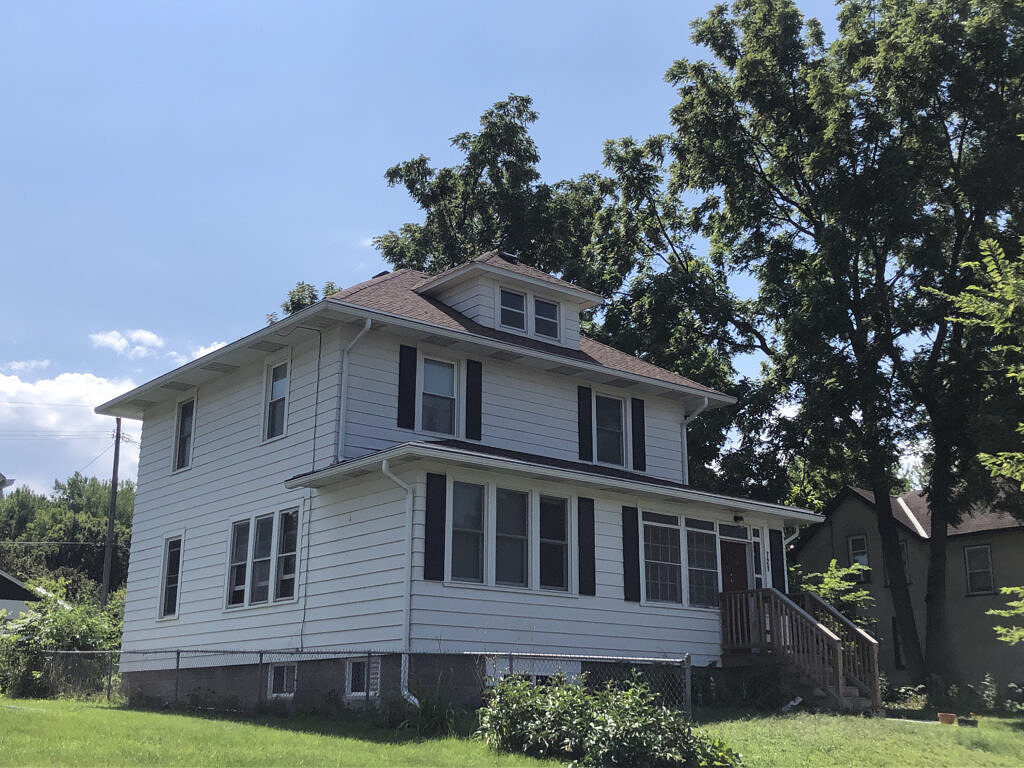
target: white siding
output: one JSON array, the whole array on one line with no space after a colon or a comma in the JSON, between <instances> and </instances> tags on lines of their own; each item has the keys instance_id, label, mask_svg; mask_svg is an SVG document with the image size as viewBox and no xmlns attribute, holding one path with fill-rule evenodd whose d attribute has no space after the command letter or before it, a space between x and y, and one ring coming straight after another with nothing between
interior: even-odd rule
<instances>
[{"instance_id":1,"label":"white siding","mask_svg":"<svg viewBox=\"0 0 1024 768\"><path fill-rule=\"evenodd\" d=\"M577 385L590 384L586 380L544 372L515 363L500 362L482 357L482 444L490 446L572 461L579 460L577 413ZM354 458L414 439L434 439L438 436L397 428L398 360L400 338L372 330L351 352L344 457ZM648 394L645 398L647 473L654 477L678 482L682 480L680 423L682 414L678 404ZM483 356L420 345L422 353L445 359L479 359ZM595 386L593 391L626 399L625 418L629 421L628 391ZM631 444L627 436L626 445L627 461L631 460Z\"/></svg>"},{"instance_id":2,"label":"white siding","mask_svg":"<svg viewBox=\"0 0 1024 768\"><path fill-rule=\"evenodd\" d=\"M495 282L488 278L477 278L438 291L434 298L485 327L496 328L495 311Z\"/></svg>"}]
</instances>

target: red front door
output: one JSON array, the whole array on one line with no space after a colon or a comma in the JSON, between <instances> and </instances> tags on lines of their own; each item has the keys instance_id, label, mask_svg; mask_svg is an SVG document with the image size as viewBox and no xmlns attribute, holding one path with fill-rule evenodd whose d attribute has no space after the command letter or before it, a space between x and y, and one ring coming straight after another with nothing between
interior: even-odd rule
<instances>
[{"instance_id":1,"label":"red front door","mask_svg":"<svg viewBox=\"0 0 1024 768\"><path fill-rule=\"evenodd\" d=\"M731 541L721 540L722 592L729 592L749 589L748 571L747 544Z\"/></svg>"}]
</instances>

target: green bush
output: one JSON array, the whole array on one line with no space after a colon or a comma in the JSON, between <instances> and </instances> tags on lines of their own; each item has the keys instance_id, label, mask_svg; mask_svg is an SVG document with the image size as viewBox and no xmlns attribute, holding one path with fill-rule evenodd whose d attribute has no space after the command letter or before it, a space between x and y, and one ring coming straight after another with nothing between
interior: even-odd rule
<instances>
[{"instance_id":1,"label":"green bush","mask_svg":"<svg viewBox=\"0 0 1024 768\"><path fill-rule=\"evenodd\" d=\"M494 749L545 758L568 760L583 766L719 766L724 767L741 766L740 756L724 745L693 729L681 714L661 706L647 685L636 679L626 685L610 683L594 691L588 691L583 682L568 682L562 677L553 678L546 684L536 686L523 677L513 676L496 683L485 707L480 710L479 735Z\"/></svg>"},{"instance_id":2,"label":"green bush","mask_svg":"<svg viewBox=\"0 0 1024 768\"><path fill-rule=\"evenodd\" d=\"M66 671L71 667L79 680L96 678L95 682L104 678L108 660L101 657L57 657L49 651L58 650L88 651L117 649L120 645L123 608L123 591L113 594L105 609L90 601L72 605L64 600L66 581L60 580L41 584L47 593L41 600L31 605L28 612L18 618L0 624L0 691L10 696L46 698L60 694L60 675L55 673L55 665Z\"/></svg>"}]
</instances>

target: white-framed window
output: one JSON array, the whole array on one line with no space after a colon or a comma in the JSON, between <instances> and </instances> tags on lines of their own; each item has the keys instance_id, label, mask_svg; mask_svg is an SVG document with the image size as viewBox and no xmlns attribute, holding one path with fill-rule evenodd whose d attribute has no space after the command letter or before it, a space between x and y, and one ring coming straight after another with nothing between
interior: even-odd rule
<instances>
[{"instance_id":1,"label":"white-framed window","mask_svg":"<svg viewBox=\"0 0 1024 768\"><path fill-rule=\"evenodd\" d=\"M491 482L448 478L447 543L446 580L452 582L562 592L572 592L576 587L573 577L575 511L571 499L529 488L506 487Z\"/></svg>"},{"instance_id":2,"label":"white-framed window","mask_svg":"<svg viewBox=\"0 0 1024 768\"><path fill-rule=\"evenodd\" d=\"M255 516L234 522L231 527L229 551L226 604L228 608L293 601L297 595L296 584L298 540L298 508L291 508L274 513Z\"/></svg>"},{"instance_id":3,"label":"white-framed window","mask_svg":"<svg viewBox=\"0 0 1024 768\"><path fill-rule=\"evenodd\" d=\"M527 300L524 294L502 288L499 291L499 321L501 326L525 332L527 326L526 317Z\"/></svg>"},{"instance_id":4,"label":"white-framed window","mask_svg":"<svg viewBox=\"0 0 1024 768\"><path fill-rule=\"evenodd\" d=\"M862 534L847 536L849 565L859 564L870 568L867 536ZM870 581L870 571L861 574L859 578L859 582L866 582Z\"/></svg>"},{"instance_id":5,"label":"white-framed window","mask_svg":"<svg viewBox=\"0 0 1024 768\"><path fill-rule=\"evenodd\" d=\"M269 440L285 435L287 427L287 418L289 386L289 362L285 360L267 365L266 382L266 399L264 426L264 440Z\"/></svg>"},{"instance_id":6,"label":"white-framed window","mask_svg":"<svg viewBox=\"0 0 1024 768\"><path fill-rule=\"evenodd\" d=\"M763 588L765 584L765 577L764 558L762 544L762 533L760 528L754 527L752 530L753 544L754 588L759 589Z\"/></svg>"},{"instance_id":7,"label":"white-framed window","mask_svg":"<svg viewBox=\"0 0 1024 768\"><path fill-rule=\"evenodd\" d=\"M458 385L458 367L456 363L423 356L421 365L419 409L420 413L420 430L446 435L456 435L458 422Z\"/></svg>"},{"instance_id":8,"label":"white-framed window","mask_svg":"<svg viewBox=\"0 0 1024 768\"><path fill-rule=\"evenodd\" d=\"M624 401L620 398L594 394L594 436L596 462L625 467L625 441Z\"/></svg>"},{"instance_id":9,"label":"white-framed window","mask_svg":"<svg viewBox=\"0 0 1024 768\"><path fill-rule=\"evenodd\" d=\"M682 603L682 557L680 541L680 529L678 517L650 512L642 512L643 534L644 569L646 597L648 601L657 602Z\"/></svg>"},{"instance_id":10,"label":"white-framed window","mask_svg":"<svg viewBox=\"0 0 1024 768\"><path fill-rule=\"evenodd\" d=\"M178 612L180 583L182 559L182 547L183 537L179 535L165 539L163 551L163 561L160 598L160 604L158 614L160 618L171 618L176 617Z\"/></svg>"},{"instance_id":11,"label":"white-framed window","mask_svg":"<svg viewBox=\"0 0 1024 768\"><path fill-rule=\"evenodd\" d=\"M176 411L174 451L172 469L176 471L187 468L191 465L195 410L196 398L192 397L178 403Z\"/></svg>"},{"instance_id":12,"label":"white-framed window","mask_svg":"<svg viewBox=\"0 0 1024 768\"><path fill-rule=\"evenodd\" d=\"M270 668L268 691L270 698L290 698L294 696L297 680L297 663L272 664Z\"/></svg>"},{"instance_id":13,"label":"white-framed window","mask_svg":"<svg viewBox=\"0 0 1024 768\"><path fill-rule=\"evenodd\" d=\"M557 340L559 336L559 304L534 297L534 331L535 335Z\"/></svg>"},{"instance_id":14,"label":"white-framed window","mask_svg":"<svg viewBox=\"0 0 1024 768\"><path fill-rule=\"evenodd\" d=\"M345 697L354 699L365 698L374 698L379 695L380 687L380 657L372 656L367 658L353 659L348 660L346 664Z\"/></svg>"},{"instance_id":15,"label":"white-framed window","mask_svg":"<svg viewBox=\"0 0 1024 768\"><path fill-rule=\"evenodd\" d=\"M717 607L719 603L720 582L718 556L718 544L715 533L715 523L692 518L685 518L687 542L687 576L689 605L701 607Z\"/></svg>"},{"instance_id":16,"label":"white-framed window","mask_svg":"<svg viewBox=\"0 0 1024 768\"><path fill-rule=\"evenodd\" d=\"M991 549L989 544L964 546L967 594L987 594L995 592L995 583L992 564Z\"/></svg>"}]
</instances>

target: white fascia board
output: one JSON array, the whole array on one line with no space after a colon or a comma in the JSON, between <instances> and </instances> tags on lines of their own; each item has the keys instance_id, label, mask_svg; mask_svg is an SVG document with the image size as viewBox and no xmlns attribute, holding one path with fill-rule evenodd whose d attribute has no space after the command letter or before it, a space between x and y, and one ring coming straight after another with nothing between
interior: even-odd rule
<instances>
[{"instance_id":1,"label":"white fascia board","mask_svg":"<svg viewBox=\"0 0 1024 768\"><path fill-rule=\"evenodd\" d=\"M114 416L137 420L142 418L142 409L130 402L141 398L157 402L178 396L181 391L173 389L160 390L164 385L173 383L178 377L187 377L191 374L201 372L204 377L211 372L203 367L219 363L244 350L251 351L251 347L270 336L291 330L327 309L322 301L307 308L288 316L220 348L174 369L96 407L93 412L101 415Z\"/></svg>"},{"instance_id":2,"label":"white fascia board","mask_svg":"<svg viewBox=\"0 0 1024 768\"><path fill-rule=\"evenodd\" d=\"M468 262L428 281L414 290L418 293L428 294L443 286L470 277L475 271L502 277L503 279L521 282L551 292L564 294L577 300L586 308L596 307L604 303L604 296L581 288L554 284L540 279L491 265L477 262Z\"/></svg>"},{"instance_id":3,"label":"white fascia board","mask_svg":"<svg viewBox=\"0 0 1024 768\"><path fill-rule=\"evenodd\" d=\"M708 503L739 512L766 514L802 523L817 523L825 519L820 515L800 508L726 496L702 490L666 486L655 483L606 476L530 462L423 443L406 443L357 459L350 460L339 465L285 481L284 486L288 489L325 487L339 482L349 475L365 473L379 468L384 460L391 462L404 459L446 460L477 468L527 473L559 481L599 486L627 493L655 495L685 501Z\"/></svg>"},{"instance_id":4,"label":"white fascia board","mask_svg":"<svg viewBox=\"0 0 1024 768\"><path fill-rule=\"evenodd\" d=\"M368 308L334 299L323 300L360 318L383 318L391 325L430 332L434 335L450 337L463 341L485 345L494 349L543 360L562 366L576 367L582 372L592 372L633 381L664 389L680 392L698 398L706 397L718 407L728 406L738 402L735 397L713 391L676 384L604 366L587 363L560 355L548 353L478 335L408 318L398 315Z\"/></svg>"}]
</instances>

